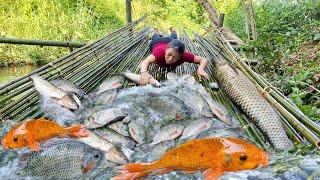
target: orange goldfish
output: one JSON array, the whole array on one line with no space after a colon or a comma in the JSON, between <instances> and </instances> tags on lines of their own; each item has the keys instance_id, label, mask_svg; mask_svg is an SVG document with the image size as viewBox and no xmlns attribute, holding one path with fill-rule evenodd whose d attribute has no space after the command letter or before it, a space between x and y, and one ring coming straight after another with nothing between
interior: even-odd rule
<instances>
[{"instance_id":1,"label":"orange goldfish","mask_svg":"<svg viewBox=\"0 0 320 180\"><path fill-rule=\"evenodd\" d=\"M118 170L121 174L113 178L113 180L120 180L135 179L152 174L157 175L167 173L171 171L180 170L190 174L199 171L204 171L203 174L206 180L214 180L222 176L224 172L233 171L248 170L256 168L260 166L264 167L268 166L268 153L258 148L258 147L243 140L235 138L208 138L206 139L200 139L192 140L173 149L167 152L158 160L152 163L134 164L130 164L117 167Z\"/></svg>"},{"instance_id":2,"label":"orange goldfish","mask_svg":"<svg viewBox=\"0 0 320 180\"><path fill-rule=\"evenodd\" d=\"M54 122L41 118L40 119L30 120L20 123L11 128L9 132L5 136L2 140L3 149L8 148L19 148L27 146L31 149L36 151L40 150L40 146L39 141L43 141L49 139L53 137L65 136L78 137L85 137L89 135L83 128L82 126L78 125L72 126L74 127L65 128Z\"/></svg>"}]
</instances>

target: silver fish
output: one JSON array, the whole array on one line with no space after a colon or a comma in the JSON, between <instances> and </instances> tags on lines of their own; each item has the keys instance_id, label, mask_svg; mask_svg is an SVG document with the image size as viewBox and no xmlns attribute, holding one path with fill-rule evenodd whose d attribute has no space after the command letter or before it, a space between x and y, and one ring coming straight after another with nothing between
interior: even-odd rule
<instances>
[{"instance_id":1,"label":"silver fish","mask_svg":"<svg viewBox=\"0 0 320 180\"><path fill-rule=\"evenodd\" d=\"M123 136L109 129L105 128L100 128L102 129L95 129L94 132L98 134L101 137L109 141L113 144L118 145L116 146L121 145L127 148L132 149L135 147L136 143L135 141L130 138Z\"/></svg>"},{"instance_id":2,"label":"silver fish","mask_svg":"<svg viewBox=\"0 0 320 180\"><path fill-rule=\"evenodd\" d=\"M103 138L102 138L95 133L91 131L88 130L89 135L88 137L80 138L78 140L96 149L98 149L104 152L105 154L105 158L109 161L119 164L122 164L127 162L126 156L119 150L115 147L116 146L109 141L108 141Z\"/></svg>"},{"instance_id":3,"label":"silver fish","mask_svg":"<svg viewBox=\"0 0 320 180\"><path fill-rule=\"evenodd\" d=\"M208 104L204 98L196 91L192 89L187 87L188 86L184 86L182 87L177 89L177 92L174 92L173 96L174 95L180 99L192 110L192 114L195 118L201 117L213 117L213 114L210 109Z\"/></svg>"},{"instance_id":4,"label":"silver fish","mask_svg":"<svg viewBox=\"0 0 320 180\"><path fill-rule=\"evenodd\" d=\"M50 82L59 88L66 92L72 92L82 97L83 95L84 97L85 93L81 88L80 90L80 87L73 83L69 81L65 80L54 80L50 81Z\"/></svg>"},{"instance_id":5,"label":"silver fish","mask_svg":"<svg viewBox=\"0 0 320 180\"><path fill-rule=\"evenodd\" d=\"M19 163L23 168L17 173L24 176L30 176L50 178L74 178L82 176L100 164L100 163L103 158L103 152L95 149L83 143L73 140L62 140L61 143L56 142L51 145L46 145L47 147L41 150L23 154L20 156Z\"/></svg>"},{"instance_id":6,"label":"silver fish","mask_svg":"<svg viewBox=\"0 0 320 180\"><path fill-rule=\"evenodd\" d=\"M30 77L32 80L35 88L41 96L48 97L52 98L53 99L59 104L69 109L71 109L75 110L79 108L78 105L78 103L64 91L51 83L45 80L41 77L35 74L35 75L30 76Z\"/></svg>"},{"instance_id":7,"label":"silver fish","mask_svg":"<svg viewBox=\"0 0 320 180\"><path fill-rule=\"evenodd\" d=\"M141 77L141 75L133 73L128 70L122 74L128 79L136 83L137 84L139 84ZM152 78L150 79L149 80L149 84L150 84L156 87L160 87L161 85L156 79Z\"/></svg>"},{"instance_id":8,"label":"silver fish","mask_svg":"<svg viewBox=\"0 0 320 180\"><path fill-rule=\"evenodd\" d=\"M79 123L78 120L77 114L62 106L61 106L58 104L52 99L48 97L41 97L40 100L40 108L41 110L44 114L44 116L55 121L61 125L65 127L70 125Z\"/></svg>"},{"instance_id":9,"label":"silver fish","mask_svg":"<svg viewBox=\"0 0 320 180\"><path fill-rule=\"evenodd\" d=\"M109 90L115 89L119 89L121 87L124 80L123 76L112 76L114 77L109 77L102 82L98 88L97 94L99 94Z\"/></svg>"},{"instance_id":10,"label":"silver fish","mask_svg":"<svg viewBox=\"0 0 320 180\"><path fill-rule=\"evenodd\" d=\"M185 139L191 137L195 137L200 133L209 129L213 124L213 120L211 119L201 119L190 122L187 126L186 126L181 137L181 139Z\"/></svg>"},{"instance_id":11,"label":"silver fish","mask_svg":"<svg viewBox=\"0 0 320 180\"><path fill-rule=\"evenodd\" d=\"M211 95L206 91L205 87L201 86L199 86L198 85L197 90L202 96L208 104L210 108L214 115L218 117L219 120L227 124L227 125L231 125L232 123L231 116L228 110L223 105L216 101L212 99Z\"/></svg>"},{"instance_id":12,"label":"silver fish","mask_svg":"<svg viewBox=\"0 0 320 180\"><path fill-rule=\"evenodd\" d=\"M139 144L140 144L140 145L145 143L146 139L146 134L143 126L133 121L128 124L129 130L129 132L132 138Z\"/></svg>"},{"instance_id":13,"label":"silver fish","mask_svg":"<svg viewBox=\"0 0 320 180\"><path fill-rule=\"evenodd\" d=\"M184 126L176 124L172 124L161 128L155 135L153 139L153 142L149 145L152 146L153 146L161 142L165 141L172 140L180 136L182 133L184 129Z\"/></svg>"},{"instance_id":14,"label":"silver fish","mask_svg":"<svg viewBox=\"0 0 320 180\"><path fill-rule=\"evenodd\" d=\"M108 127L118 133L124 136L128 137L130 136L129 134L128 127L127 125L122 122L124 121L117 121L117 122L110 124Z\"/></svg>"},{"instance_id":15,"label":"silver fish","mask_svg":"<svg viewBox=\"0 0 320 180\"><path fill-rule=\"evenodd\" d=\"M117 108L107 108L109 109L95 110L91 110L93 111L89 112L88 117L86 123L86 127L89 128L96 128L104 126L115 121L123 119L126 115L123 113L121 109Z\"/></svg>"},{"instance_id":16,"label":"silver fish","mask_svg":"<svg viewBox=\"0 0 320 180\"><path fill-rule=\"evenodd\" d=\"M117 90L113 89L110 90L106 91L105 91L99 94L96 94L96 95L93 100L95 105L100 104L107 105L111 105L114 100L116 97L118 93Z\"/></svg>"}]
</instances>

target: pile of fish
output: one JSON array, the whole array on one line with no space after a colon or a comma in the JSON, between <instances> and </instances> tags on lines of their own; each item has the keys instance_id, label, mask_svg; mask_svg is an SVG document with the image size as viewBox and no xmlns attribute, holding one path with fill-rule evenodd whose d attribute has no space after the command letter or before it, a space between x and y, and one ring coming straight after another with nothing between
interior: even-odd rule
<instances>
[{"instance_id":1,"label":"pile of fish","mask_svg":"<svg viewBox=\"0 0 320 180\"><path fill-rule=\"evenodd\" d=\"M36 75L32 76L33 83L41 98L40 105L45 118L49 119L66 128L80 124L85 125L87 135L77 139L65 138L53 138L40 144L41 148L35 151L25 148L17 151L13 150L1 150L1 156L6 158L1 159L0 178L17 179L40 178L38 179L56 178L109 179L117 175L116 170L119 165L141 162L146 163L156 161L173 148L182 146L186 143L197 139L225 137L232 137L244 139L248 139L241 126L237 120L229 114L228 110L221 104L213 99L206 89L190 75L180 75L169 73L166 81L160 83L154 79L148 86L136 86L129 88L121 89L126 77L137 83L141 77L130 72L126 72L121 75L108 78L93 92L86 94L77 86L65 80L56 80L49 82ZM152 174L154 179L200 179L204 177L201 173L190 174L177 171L162 175ZM237 177L237 173L230 172L223 176L232 178ZM257 177L266 171L257 168ZM8 168L12 170L7 172Z\"/></svg>"}]
</instances>

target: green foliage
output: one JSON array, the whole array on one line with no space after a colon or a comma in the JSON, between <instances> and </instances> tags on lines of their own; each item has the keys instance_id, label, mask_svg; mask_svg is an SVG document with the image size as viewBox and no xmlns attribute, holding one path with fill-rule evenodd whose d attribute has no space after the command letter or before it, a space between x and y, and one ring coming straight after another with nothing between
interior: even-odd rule
<instances>
[{"instance_id":1,"label":"green foliage","mask_svg":"<svg viewBox=\"0 0 320 180\"><path fill-rule=\"evenodd\" d=\"M316 80L312 77L315 73L320 71L320 66L309 69L305 69L301 68L297 74L288 77L285 73L283 76L276 76L276 80L274 82L276 86L283 90L284 94L288 95L295 104L309 117L315 120L320 121L320 92L318 91L320 88L320 83L316 82ZM287 71L290 72L291 70Z\"/></svg>"},{"instance_id":2,"label":"green foliage","mask_svg":"<svg viewBox=\"0 0 320 180\"><path fill-rule=\"evenodd\" d=\"M19 0L15 1L5 0L0 1L0 35L6 37L64 41L71 39L76 42L86 42L98 39L118 28L123 26L125 22L124 9L120 7L120 2L109 0L92 1L88 0L80 0L76 1L70 0ZM0 45L0 52L1 60L9 62L20 61L24 61L35 64L47 62L68 53L68 48L43 48L27 46Z\"/></svg>"},{"instance_id":3,"label":"green foliage","mask_svg":"<svg viewBox=\"0 0 320 180\"><path fill-rule=\"evenodd\" d=\"M259 54L263 60L264 70L268 70L280 64L282 59L287 57L291 53L297 50L298 47L304 42L319 37L316 35L320 29L320 19L317 14L320 7L320 1L314 0L264 0L255 7L256 15L256 23L258 30L258 34L259 36L257 41L250 43L258 49Z\"/></svg>"}]
</instances>

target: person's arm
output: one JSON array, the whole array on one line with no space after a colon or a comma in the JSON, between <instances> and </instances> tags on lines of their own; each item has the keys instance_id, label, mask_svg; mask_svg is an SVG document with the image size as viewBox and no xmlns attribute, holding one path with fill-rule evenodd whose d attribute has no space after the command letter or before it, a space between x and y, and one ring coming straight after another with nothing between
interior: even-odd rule
<instances>
[{"instance_id":1,"label":"person's arm","mask_svg":"<svg viewBox=\"0 0 320 180\"><path fill-rule=\"evenodd\" d=\"M199 75L206 78L207 79L209 79L209 75L204 71L206 70L204 70L208 63L208 60L206 58L199 56L195 56L194 59L194 63L199 64L198 70L197 71L198 75Z\"/></svg>"},{"instance_id":2,"label":"person's arm","mask_svg":"<svg viewBox=\"0 0 320 180\"><path fill-rule=\"evenodd\" d=\"M151 64L156 63L156 61L155 56L151 54L152 55L150 55L144 60L142 62L140 66L141 79L140 80L140 85L145 85L149 83L149 79L154 78L149 74L148 70L148 66Z\"/></svg>"}]
</instances>

